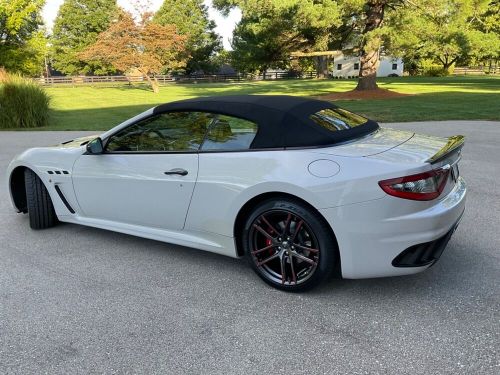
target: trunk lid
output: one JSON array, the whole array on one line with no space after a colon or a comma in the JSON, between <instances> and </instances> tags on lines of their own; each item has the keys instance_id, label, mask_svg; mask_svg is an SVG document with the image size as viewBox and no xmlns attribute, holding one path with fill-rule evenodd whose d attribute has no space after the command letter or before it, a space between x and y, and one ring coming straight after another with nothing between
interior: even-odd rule
<instances>
[{"instance_id":1,"label":"trunk lid","mask_svg":"<svg viewBox=\"0 0 500 375\"><path fill-rule=\"evenodd\" d=\"M327 154L346 157L366 157L400 165L405 168L416 166L429 170L429 167L435 170L442 169L449 170L448 179L441 196L446 196L456 184L460 173L458 165L461 156L461 152L464 142L464 137L459 135L446 138L417 134L411 132L395 130L387 128L380 128L379 130L355 141L332 147L324 150Z\"/></svg>"},{"instance_id":2,"label":"trunk lid","mask_svg":"<svg viewBox=\"0 0 500 375\"><path fill-rule=\"evenodd\" d=\"M464 137L459 135L446 138L417 134L415 134L405 142L393 148L377 154L365 155L371 158L375 158L389 162L408 164L422 164L429 163L435 169L448 165L452 166L458 163L460 156L462 147L464 143Z\"/></svg>"},{"instance_id":3,"label":"trunk lid","mask_svg":"<svg viewBox=\"0 0 500 375\"><path fill-rule=\"evenodd\" d=\"M321 150L322 153L339 156L348 157L360 157L376 155L396 147L408 141L414 136L414 132L403 131L380 127L378 130L363 137L327 148Z\"/></svg>"},{"instance_id":4,"label":"trunk lid","mask_svg":"<svg viewBox=\"0 0 500 375\"><path fill-rule=\"evenodd\" d=\"M387 128L380 128L379 130L356 140L321 150L322 153L345 157L366 157L375 158L389 162L404 164L416 164L429 163L439 165L446 164L442 161L453 162L459 153L463 143L463 136L458 136L447 138L418 134L411 132L398 130Z\"/></svg>"}]
</instances>

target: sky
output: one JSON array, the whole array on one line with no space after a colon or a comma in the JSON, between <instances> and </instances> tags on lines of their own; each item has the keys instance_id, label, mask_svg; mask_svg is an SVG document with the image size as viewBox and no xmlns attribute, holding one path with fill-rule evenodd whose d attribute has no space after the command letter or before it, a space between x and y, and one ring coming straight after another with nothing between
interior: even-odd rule
<instances>
[{"instance_id":1,"label":"sky","mask_svg":"<svg viewBox=\"0 0 500 375\"><path fill-rule=\"evenodd\" d=\"M241 12L234 8L227 17L223 17L220 13L211 7L212 1L210 0L205 0L204 2L209 8L209 17L217 24L216 31L222 38L224 44L224 48L228 50L231 49L229 40L232 36L232 32L236 24L241 19ZM62 4L64 0L47 0L42 15L49 30L51 30L52 26L60 5ZM117 4L128 10L132 10L131 5L131 1L127 0L117 0ZM150 0L152 11L156 11L160 7L164 0Z\"/></svg>"}]
</instances>

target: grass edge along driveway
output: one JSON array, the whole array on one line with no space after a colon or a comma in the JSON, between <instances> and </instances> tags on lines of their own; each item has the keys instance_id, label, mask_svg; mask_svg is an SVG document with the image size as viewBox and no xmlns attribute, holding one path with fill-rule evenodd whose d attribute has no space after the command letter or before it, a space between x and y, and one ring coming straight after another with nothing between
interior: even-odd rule
<instances>
[{"instance_id":1,"label":"grass edge along driveway","mask_svg":"<svg viewBox=\"0 0 500 375\"><path fill-rule=\"evenodd\" d=\"M288 80L233 83L181 84L169 84L162 87L159 94L154 94L144 86L95 87L85 86L72 87L70 86L45 88L51 98L51 126L30 130L106 130L146 109L162 103L199 96L238 94L281 94L319 97L330 93L347 91L355 88L356 80L328 80ZM442 120L500 120L500 76L469 76L467 77L406 77L382 78L378 80L380 87L408 95L403 97L388 99L350 100L338 100L336 104L381 122L396 122Z\"/></svg>"}]
</instances>

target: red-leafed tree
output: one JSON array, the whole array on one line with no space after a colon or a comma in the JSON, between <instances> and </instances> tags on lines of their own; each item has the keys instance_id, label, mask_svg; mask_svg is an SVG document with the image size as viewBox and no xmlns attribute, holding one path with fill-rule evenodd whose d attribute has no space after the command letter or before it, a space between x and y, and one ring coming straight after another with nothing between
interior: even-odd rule
<instances>
[{"instance_id":1,"label":"red-leafed tree","mask_svg":"<svg viewBox=\"0 0 500 375\"><path fill-rule=\"evenodd\" d=\"M144 12L135 20L131 13L121 10L117 18L110 27L99 35L96 42L85 49L78 55L85 61L99 61L110 64L117 69L124 72L134 70L138 71L147 79L156 94L159 90L159 85L154 75L166 69L175 69L185 66L185 48L186 36L178 35L175 25L159 25L151 22L152 13Z\"/></svg>"}]
</instances>

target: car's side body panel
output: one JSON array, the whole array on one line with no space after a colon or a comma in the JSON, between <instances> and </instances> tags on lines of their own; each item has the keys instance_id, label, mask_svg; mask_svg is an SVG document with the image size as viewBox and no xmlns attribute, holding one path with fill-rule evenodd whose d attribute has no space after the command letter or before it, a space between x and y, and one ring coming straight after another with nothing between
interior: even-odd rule
<instances>
[{"instance_id":1,"label":"car's side body panel","mask_svg":"<svg viewBox=\"0 0 500 375\"><path fill-rule=\"evenodd\" d=\"M422 166L386 163L364 158L337 157L333 155L324 156L325 149L214 153L201 153L199 161L200 165L198 177L186 223L186 230L199 230L233 236L234 221L242 206L256 196L271 192L281 192L298 197L318 209L348 205L382 198L386 195L378 186L378 181L386 176L393 176L395 170L405 172L418 172L422 170ZM310 173L309 166L317 160L329 160L331 167L331 174L324 173L329 177L318 177Z\"/></svg>"},{"instance_id":2,"label":"car's side body panel","mask_svg":"<svg viewBox=\"0 0 500 375\"><path fill-rule=\"evenodd\" d=\"M182 230L195 184L198 171L198 155L194 153L181 154L123 154L81 155L75 162L72 175L74 188L78 201L81 215L87 217L170 230ZM164 174L176 168L184 169L188 174L184 176Z\"/></svg>"}]
</instances>

